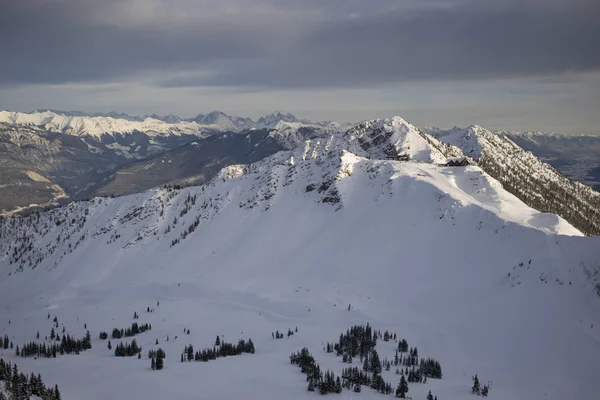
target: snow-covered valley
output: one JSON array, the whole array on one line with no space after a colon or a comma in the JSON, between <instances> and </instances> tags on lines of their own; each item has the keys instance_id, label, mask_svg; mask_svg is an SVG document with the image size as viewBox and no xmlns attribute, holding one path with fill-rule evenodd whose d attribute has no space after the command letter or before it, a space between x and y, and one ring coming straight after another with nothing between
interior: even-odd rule
<instances>
[{"instance_id":1,"label":"snow-covered valley","mask_svg":"<svg viewBox=\"0 0 600 400\"><path fill-rule=\"evenodd\" d=\"M63 399L199 399L307 399L320 395L307 391L306 376L290 362L289 355L307 346L321 367L340 376L343 368L363 365L357 358L351 366L324 349L351 326L368 324L377 330L393 332L419 349L419 356L436 358L442 365L443 378L408 384L411 399L425 399L429 390L441 400L471 399L472 375L491 385L490 399L592 399L600 390L600 237L586 237L559 216L534 211L476 166L452 167L439 165L444 158L433 139L427 139L399 117L374 124L388 135L369 135L370 124L339 134L310 140L294 150L280 152L251 165L228 166L208 185L181 189L163 188L118 198L96 198L24 217L4 218L0 223L0 337L7 335L16 347L29 342L47 343L53 326L79 338L90 330L92 348L77 355L59 355L55 358L18 357L13 349L0 349L0 358L18 364L20 371L40 373L47 385L59 385ZM204 362L180 362L185 345L212 348L217 335L229 342L252 338L256 352ZM98 334L130 326L132 322L152 324L152 329L134 337L142 348L141 357L115 357L114 348L122 339L111 339L112 351ZM343 389L342 398L373 399L390 397L365 386L360 393ZM378 340L378 356L393 361L398 342ZM164 370L153 371L147 350L165 349ZM400 380L394 364L380 375L395 388ZM274 339L271 333L292 331L299 330L284 339ZM389 159L390 150L412 161Z\"/></svg>"}]
</instances>

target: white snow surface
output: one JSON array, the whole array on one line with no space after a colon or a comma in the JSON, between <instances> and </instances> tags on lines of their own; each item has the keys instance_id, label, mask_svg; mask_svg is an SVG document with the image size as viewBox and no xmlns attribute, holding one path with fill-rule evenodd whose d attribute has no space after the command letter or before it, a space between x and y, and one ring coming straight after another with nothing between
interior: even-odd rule
<instances>
[{"instance_id":1,"label":"white snow surface","mask_svg":"<svg viewBox=\"0 0 600 400\"><path fill-rule=\"evenodd\" d=\"M16 362L22 371L40 373L47 385L58 384L64 399L233 399L313 399L320 395L306 391L306 378L287 357L306 345L323 369L332 369L338 376L347 363L323 350L326 342L335 342L351 325L368 323L376 329L391 330L419 349L419 356L439 359L444 373L442 380L429 379L427 384L409 383L409 397L423 400L429 390L441 400L473 399L471 376L477 373L483 383L493 381L489 399L593 399L600 391L600 299L594 287L600 280L600 237L587 238L558 216L531 210L476 166L447 168L437 164L438 154L409 124L398 118L369 122L398 150L410 153L412 162L386 160L385 147L367 129L310 140L297 149L278 153L253 165L228 166L208 185L175 191L159 189L117 199L95 199L42 213L39 218L9 219L0 229L0 337L7 333L16 344L33 341L38 330L42 338L49 333L55 314L71 335L84 336L84 322L92 334L92 349L77 356L67 355L52 359L18 358L13 351L0 350L0 357ZM152 330L135 337L144 350L142 359L116 358L97 333L131 325L134 310L141 316L137 323L152 323ZM185 345L192 343L196 349L212 346L217 334L229 341L252 337L257 353L204 362L181 363L179 359ZM166 350L165 370L152 372L146 351L159 346ZM23 265L8 261L15 246L23 242L32 243ZM360 394L344 390L343 399L380 399L386 397L365 386ZM393 359L396 343L378 342L379 357ZM298 328L298 333L288 339L272 340L271 332ZM399 380L394 367L382 376L395 387ZM183 236L198 217L199 227ZM195 205L185 201L196 195Z\"/></svg>"}]
</instances>

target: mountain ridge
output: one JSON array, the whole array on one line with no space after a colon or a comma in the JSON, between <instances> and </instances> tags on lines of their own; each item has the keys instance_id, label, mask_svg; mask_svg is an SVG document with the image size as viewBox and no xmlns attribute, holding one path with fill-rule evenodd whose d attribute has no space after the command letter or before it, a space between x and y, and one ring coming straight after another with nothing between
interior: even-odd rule
<instances>
[{"instance_id":1,"label":"mountain ridge","mask_svg":"<svg viewBox=\"0 0 600 400\"><path fill-rule=\"evenodd\" d=\"M47 334L54 315L76 337L92 332L92 349L77 356L59 356L48 361L19 357L9 350L3 356L18 362L21 370L41 372L47 382L57 382L65 398L104 399L107 381L117 388L112 398L151 397L187 398L198 382L188 377L203 375L203 392L227 397L307 399L306 380L289 362L289 354L307 345L323 367L339 374L344 365L337 356L326 352L324 342L336 339L352 325L366 322L404 337L423 354L435 356L443 365L443 379L429 379L427 384L409 382L409 395L424 399L429 389L445 400L469 399L473 374L494 382L490 397L521 399L589 398L600 389L595 373L600 359L599 299L595 289L600 283L600 237L585 237L562 218L531 209L478 166L450 167L435 163L436 145L403 120L395 118L368 123L347 134L310 138L294 149L280 151L253 163L226 166L207 184L179 189L168 186L118 198L94 198L28 216L0 219L0 292L9 306L0 319L16 344L33 340L37 330ZM168 352L163 372L151 371L144 351L142 361L117 359L98 336L99 331L130 324L135 310L153 329L135 338L145 350L159 346ZM208 363L179 362L179 354L188 343L212 345L217 334L229 341L251 336L257 353ZM379 356L392 361L398 343L378 340ZM285 340L274 340L269 332L297 327L297 333ZM376 399L383 396L365 385L361 397ZM380 372L387 383L399 381L393 370ZM254 384L268 389L255 393L244 389ZM406 161L387 158L393 154L413 157ZM233 376L238 385L226 385Z\"/></svg>"},{"instance_id":2,"label":"mountain ridge","mask_svg":"<svg viewBox=\"0 0 600 400\"><path fill-rule=\"evenodd\" d=\"M457 128L448 131L417 128L399 117L366 121L350 126L329 122L315 123L299 120L292 115L276 112L261 121L275 125L265 130L270 132L266 137L274 146L261 141L256 142L255 146L265 146L266 152L258 153L267 156L278 150L291 149L302 144L307 139L340 135L353 138L348 144L348 150L362 157L374 150L373 157L400 160L413 160L444 164L450 159L468 156L504 185L511 192L535 208L561 215L589 235L600 235L599 196L597 192L570 180L517 145L508 135L496 133L475 125L465 129ZM41 186L40 199L51 202L56 196L47 184L31 183L29 170L40 175L57 185L69 195L80 198L98 195L122 195L166 184L173 185L201 183L212 178L220 168L246 160L242 154L216 152L210 162L202 152L204 147L189 145L222 135L224 141L230 142L230 134L248 138L261 129L246 129L247 119L229 117L219 111L197 117L200 122L216 125L226 125L233 130L229 134L221 131L199 138L194 135L166 135L149 136L141 132L124 135L105 136L99 141L84 135L71 144L78 146L77 171L63 178L62 172L46 173L39 168L38 161L28 164L26 154L23 163L8 159L8 165L12 165L19 177L0 183L7 187ZM13 154L22 151L18 143L10 145L16 134L31 135L62 142L75 136L41 130L33 125L7 125L4 135ZM58 146L54 152L58 154L74 154L72 149ZM85 164L92 155L95 171ZM47 167L52 171L63 168L61 163ZM140 185L129 185L139 178L146 182ZM237 144L227 151L242 151ZM182 168L171 168L174 159ZM101 163L108 155L112 164ZM207 160L206 164L198 164L195 159ZM529 182L533 176L536 183L532 186ZM159 164L152 162L154 158L161 160ZM64 162L71 163L68 155ZM45 144L39 148L50 148Z\"/></svg>"}]
</instances>

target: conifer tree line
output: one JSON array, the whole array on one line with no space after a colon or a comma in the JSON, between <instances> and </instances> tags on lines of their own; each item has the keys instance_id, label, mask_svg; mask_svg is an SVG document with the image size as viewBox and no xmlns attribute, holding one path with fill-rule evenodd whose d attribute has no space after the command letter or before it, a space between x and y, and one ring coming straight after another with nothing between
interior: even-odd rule
<instances>
[{"instance_id":1,"label":"conifer tree line","mask_svg":"<svg viewBox=\"0 0 600 400\"><path fill-rule=\"evenodd\" d=\"M279 332L278 329L276 332L272 333L272 337L275 339L283 339L285 335L284 334L283 332ZM296 326L295 330L289 329L288 328L287 336L288 338L298 332L298 328Z\"/></svg>"},{"instance_id":2,"label":"conifer tree line","mask_svg":"<svg viewBox=\"0 0 600 400\"><path fill-rule=\"evenodd\" d=\"M340 377L335 377L334 373L330 371L322 372L319 365L306 347L300 351L290 355L290 363L300 367L302 372L306 374L308 383L308 391L313 391L318 390L320 394L324 395L330 393L342 393L342 385Z\"/></svg>"},{"instance_id":3,"label":"conifer tree line","mask_svg":"<svg viewBox=\"0 0 600 400\"><path fill-rule=\"evenodd\" d=\"M356 367L351 368L349 367L342 370L342 387L347 389L356 391L356 386L368 386L377 391L383 394L388 394L392 393L392 385L384 381L380 374L370 374Z\"/></svg>"},{"instance_id":4,"label":"conifer tree line","mask_svg":"<svg viewBox=\"0 0 600 400\"><path fill-rule=\"evenodd\" d=\"M29 400L30 396L34 395L39 397L43 400L60 400L61 396L57 384L53 387L46 387L40 375L34 375L33 373L29 376L19 371L17 365L6 362L0 358L0 381L4 382L6 390L10 395L12 400ZM0 400L5 396L0 391Z\"/></svg>"},{"instance_id":5,"label":"conifer tree line","mask_svg":"<svg viewBox=\"0 0 600 400\"><path fill-rule=\"evenodd\" d=\"M76 339L70 336L69 334L63 335L61 340L60 334L56 336L57 342L52 344L31 342L23 345L19 348L19 346L16 347L16 355L23 357L36 357L55 358L59 355L70 354L79 354L79 353L92 348L90 332L88 331L83 339Z\"/></svg>"},{"instance_id":6,"label":"conifer tree line","mask_svg":"<svg viewBox=\"0 0 600 400\"><path fill-rule=\"evenodd\" d=\"M134 338L131 343L125 342L127 343L120 342L115 348L115 356L120 357L128 357L135 356L141 353L142 349L137 343Z\"/></svg>"},{"instance_id":7,"label":"conifer tree line","mask_svg":"<svg viewBox=\"0 0 600 400\"><path fill-rule=\"evenodd\" d=\"M147 323L139 325L137 322L133 322L129 328L123 329L114 328L112 331L111 336L114 339L120 339L123 337L132 337L138 334L140 334L152 329L152 325ZM100 339L106 339L108 336L106 332L102 331L100 334Z\"/></svg>"},{"instance_id":8,"label":"conifer tree line","mask_svg":"<svg viewBox=\"0 0 600 400\"><path fill-rule=\"evenodd\" d=\"M207 362L222 357L241 355L242 353L254 354L255 350L254 343L250 337L247 341L240 339L236 345L222 341L217 335L217 339L213 348L205 348L195 352L192 344L184 347L184 351L181 355L181 362L189 361L196 361Z\"/></svg>"},{"instance_id":9,"label":"conifer tree line","mask_svg":"<svg viewBox=\"0 0 600 400\"><path fill-rule=\"evenodd\" d=\"M13 344L10 340L7 334L0 341L0 347L5 350L10 349L8 348L12 349L13 348Z\"/></svg>"}]
</instances>

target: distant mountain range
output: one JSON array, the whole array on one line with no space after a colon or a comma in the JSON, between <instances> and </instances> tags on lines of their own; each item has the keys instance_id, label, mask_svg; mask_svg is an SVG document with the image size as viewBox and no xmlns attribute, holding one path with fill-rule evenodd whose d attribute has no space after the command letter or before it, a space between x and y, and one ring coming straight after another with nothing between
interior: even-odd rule
<instances>
[{"instance_id":1,"label":"distant mountain range","mask_svg":"<svg viewBox=\"0 0 600 400\"><path fill-rule=\"evenodd\" d=\"M352 125L301 120L290 114L274 113L256 120L228 115L217 111L185 120L175 116L160 117L156 116L134 117L117 113L87 115L79 112L59 113L48 109L30 113L0 111L0 164L3 173L0 177L0 209L6 213L42 207L74 199L132 194L163 185L197 185L209 182L225 167L238 164L250 164L281 151L300 148L305 141L320 138L328 149L337 137L350 135L358 139L350 145L350 150L360 155L360 148L377 158L398 160L409 159L443 165L451 158L468 156L509 191L536 209L559 214L585 233L600 234L599 194L583 185L571 181L552 166L584 182L595 184L594 155L600 150L600 138L530 133L493 132L477 126L450 129L428 128L419 129L399 118L367 121ZM583 162L591 168L577 168Z\"/></svg>"},{"instance_id":2,"label":"distant mountain range","mask_svg":"<svg viewBox=\"0 0 600 400\"><path fill-rule=\"evenodd\" d=\"M195 177L196 183L211 178L221 167L236 162L250 162L284 148L291 148L307 138L343 130L342 125L332 122L316 122L301 120L290 114L274 113L254 121L216 111L187 120L175 116L159 117L155 116L133 117L121 113L93 114L41 110L30 113L0 111L0 166L2 170L0 177L0 210L7 212L48 205L55 202L101 195L123 195L165 184L174 184ZM161 164L151 164L158 161L160 156Z\"/></svg>"}]
</instances>

